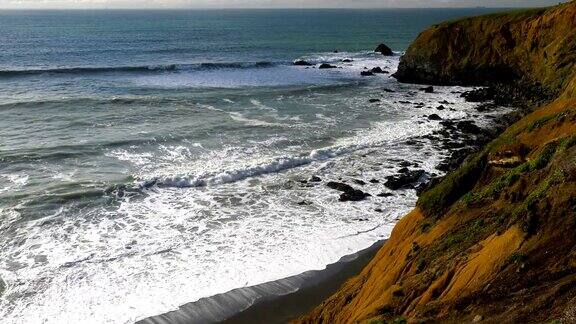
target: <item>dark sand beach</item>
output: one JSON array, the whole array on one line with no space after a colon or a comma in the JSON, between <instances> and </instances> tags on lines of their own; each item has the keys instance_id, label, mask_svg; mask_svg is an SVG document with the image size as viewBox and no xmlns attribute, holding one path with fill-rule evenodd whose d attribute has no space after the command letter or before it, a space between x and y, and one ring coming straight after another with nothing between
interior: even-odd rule
<instances>
[{"instance_id":1,"label":"dark sand beach","mask_svg":"<svg viewBox=\"0 0 576 324\"><path fill-rule=\"evenodd\" d=\"M336 263L328 265L324 270L310 271L294 276L250 287L239 288L223 294L201 299L199 301L183 305L177 310L142 320L137 323L142 324L161 324L174 323L183 324L220 322L225 323L284 323L301 315L312 309L337 290L345 281L359 273L369 262L385 241L379 241L368 248L342 258Z\"/></svg>"}]
</instances>

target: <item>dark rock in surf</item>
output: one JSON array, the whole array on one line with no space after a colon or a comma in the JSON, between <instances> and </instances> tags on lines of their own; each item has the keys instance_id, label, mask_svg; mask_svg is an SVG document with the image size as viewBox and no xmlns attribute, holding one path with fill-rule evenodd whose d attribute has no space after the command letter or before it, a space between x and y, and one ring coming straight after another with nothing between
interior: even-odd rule
<instances>
[{"instance_id":1,"label":"dark rock in surf","mask_svg":"<svg viewBox=\"0 0 576 324\"><path fill-rule=\"evenodd\" d=\"M390 47L389 48L386 44L382 43L381 45L380 43L374 51L378 53L380 53L385 56L393 56L394 54Z\"/></svg>"},{"instance_id":2,"label":"dark rock in surf","mask_svg":"<svg viewBox=\"0 0 576 324\"><path fill-rule=\"evenodd\" d=\"M336 68L338 67L327 63L323 63L317 68L322 69L331 69Z\"/></svg>"},{"instance_id":3,"label":"dark rock in surf","mask_svg":"<svg viewBox=\"0 0 576 324\"><path fill-rule=\"evenodd\" d=\"M455 129L455 122L451 120L444 120L439 123L446 128L451 130Z\"/></svg>"},{"instance_id":4,"label":"dark rock in surf","mask_svg":"<svg viewBox=\"0 0 576 324\"><path fill-rule=\"evenodd\" d=\"M436 121L438 120L442 120L442 118L438 115L436 114L432 114L428 116L429 121L430 120L434 120Z\"/></svg>"},{"instance_id":5,"label":"dark rock in surf","mask_svg":"<svg viewBox=\"0 0 576 324\"><path fill-rule=\"evenodd\" d=\"M326 186L332 189L342 191L354 190L354 188L349 185L343 183L331 181L327 183Z\"/></svg>"},{"instance_id":6,"label":"dark rock in surf","mask_svg":"<svg viewBox=\"0 0 576 324\"><path fill-rule=\"evenodd\" d=\"M356 189L349 185L343 183L335 182L329 182L325 185L332 189L338 190L344 192L340 196L339 201L343 202L350 201L360 201L365 199L371 195L360 190Z\"/></svg>"},{"instance_id":7,"label":"dark rock in surf","mask_svg":"<svg viewBox=\"0 0 576 324\"><path fill-rule=\"evenodd\" d=\"M476 125L473 121L459 121L456 125L457 129L464 133L471 134L475 134L473 135L479 134L482 132L481 128Z\"/></svg>"},{"instance_id":8,"label":"dark rock in surf","mask_svg":"<svg viewBox=\"0 0 576 324\"><path fill-rule=\"evenodd\" d=\"M369 102L372 103L380 102L380 99L369 99Z\"/></svg>"},{"instance_id":9,"label":"dark rock in surf","mask_svg":"<svg viewBox=\"0 0 576 324\"><path fill-rule=\"evenodd\" d=\"M423 174L425 173L424 170L410 170L400 174L386 177L387 181L383 184L389 189L394 190L414 188L415 185Z\"/></svg>"},{"instance_id":10,"label":"dark rock in surf","mask_svg":"<svg viewBox=\"0 0 576 324\"><path fill-rule=\"evenodd\" d=\"M401 161L399 164L399 166L405 168L403 167L417 166L417 163L413 163L408 161Z\"/></svg>"},{"instance_id":11,"label":"dark rock in surf","mask_svg":"<svg viewBox=\"0 0 576 324\"><path fill-rule=\"evenodd\" d=\"M293 65L298 66L312 66L314 65L304 60L297 60L293 62Z\"/></svg>"},{"instance_id":12,"label":"dark rock in surf","mask_svg":"<svg viewBox=\"0 0 576 324\"><path fill-rule=\"evenodd\" d=\"M487 103L483 103L475 107L475 110L479 112L487 112L495 109L499 106L498 105L494 103L489 102ZM490 117L489 115L488 117Z\"/></svg>"},{"instance_id":13,"label":"dark rock in surf","mask_svg":"<svg viewBox=\"0 0 576 324\"><path fill-rule=\"evenodd\" d=\"M315 183L320 182L323 180L320 177L316 176L312 176L309 181L309 182L313 182Z\"/></svg>"},{"instance_id":14,"label":"dark rock in surf","mask_svg":"<svg viewBox=\"0 0 576 324\"><path fill-rule=\"evenodd\" d=\"M375 67L370 70L373 73L381 74L385 72L379 67Z\"/></svg>"},{"instance_id":15,"label":"dark rock in surf","mask_svg":"<svg viewBox=\"0 0 576 324\"><path fill-rule=\"evenodd\" d=\"M342 62L345 63L349 63L353 62L353 60L348 58L342 59Z\"/></svg>"},{"instance_id":16,"label":"dark rock in surf","mask_svg":"<svg viewBox=\"0 0 576 324\"><path fill-rule=\"evenodd\" d=\"M345 192L340 195L339 201L343 202L352 201L354 202L363 200L370 196L370 194L368 194L360 190L353 190L355 191Z\"/></svg>"},{"instance_id":17,"label":"dark rock in surf","mask_svg":"<svg viewBox=\"0 0 576 324\"><path fill-rule=\"evenodd\" d=\"M373 72L369 71L361 71L361 76L373 76L374 74Z\"/></svg>"},{"instance_id":18,"label":"dark rock in surf","mask_svg":"<svg viewBox=\"0 0 576 324\"><path fill-rule=\"evenodd\" d=\"M459 96L463 98L468 102L483 102L493 100L495 99L496 93L495 89L492 87L489 87L485 88L480 88L464 92Z\"/></svg>"}]
</instances>

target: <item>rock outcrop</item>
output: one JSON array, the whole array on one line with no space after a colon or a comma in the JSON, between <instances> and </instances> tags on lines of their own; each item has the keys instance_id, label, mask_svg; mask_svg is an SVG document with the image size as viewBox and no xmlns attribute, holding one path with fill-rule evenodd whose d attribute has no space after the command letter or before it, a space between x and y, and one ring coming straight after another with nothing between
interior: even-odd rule
<instances>
[{"instance_id":1,"label":"rock outcrop","mask_svg":"<svg viewBox=\"0 0 576 324\"><path fill-rule=\"evenodd\" d=\"M383 44L379 44L375 50L374 49L375 52L380 53L385 56L393 56L394 54L390 47L389 47L385 44L381 43Z\"/></svg>"},{"instance_id":2,"label":"rock outcrop","mask_svg":"<svg viewBox=\"0 0 576 324\"><path fill-rule=\"evenodd\" d=\"M361 274L345 283L339 291L309 313L296 321L300 323L436 323L488 322L493 323L576 323L576 170L576 1L550 8L489 15L440 24L421 33L402 59L396 77L403 82L442 84L488 85L515 82L537 85L556 97L516 122L480 151L470 157L458 168L422 194L415 209L397 223L390 238ZM472 122L457 126L470 131L477 130Z\"/></svg>"}]
</instances>

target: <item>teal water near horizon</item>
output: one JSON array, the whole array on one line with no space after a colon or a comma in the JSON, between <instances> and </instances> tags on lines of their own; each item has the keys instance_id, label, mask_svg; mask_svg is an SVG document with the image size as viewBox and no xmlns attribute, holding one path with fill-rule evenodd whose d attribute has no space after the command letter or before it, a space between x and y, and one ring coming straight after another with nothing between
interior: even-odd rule
<instances>
[{"instance_id":1,"label":"teal water near horizon","mask_svg":"<svg viewBox=\"0 0 576 324\"><path fill-rule=\"evenodd\" d=\"M398 84L392 77L400 55L423 28L441 21L494 11L489 9L398 9L388 10L56 11L0 11L0 260L0 276L8 287L0 299L0 323L129 323L204 297L321 268L388 236L397 218L413 207L416 197L414 190L400 190L385 198L377 195L387 191L381 179L398 171L401 160L414 163L431 175L444 154L425 140L417 150L406 143L440 128L424 118L433 111L445 118L460 119L478 113L453 92L461 88L439 87L434 95L418 91L419 86ZM373 197L361 202L338 202L339 193L307 181L312 177L358 184ZM297 59L337 65L325 70L291 65ZM374 47L383 41L397 53L389 58L373 52ZM361 70L380 66L389 73L361 78ZM438 111L434 108L441 99L455 103L455 109Z\"/></svg>"}]
</instances>

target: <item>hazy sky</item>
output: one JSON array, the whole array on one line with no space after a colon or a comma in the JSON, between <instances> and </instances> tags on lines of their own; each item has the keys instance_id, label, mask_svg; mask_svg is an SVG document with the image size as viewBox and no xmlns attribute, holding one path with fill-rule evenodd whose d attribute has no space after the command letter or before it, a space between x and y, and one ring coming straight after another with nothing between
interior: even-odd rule
<instances>
[{"instance_id":1,"label":"hazy sky","mask_svg":"<svg viewBox=\"0 0 576 324\"><path fill-rule=\"evenodd\" d=\"M0 0L0 9L43 8L159 8L366 8L407 7L468 7L473 6L504 7L544 6L558 4L559 0Z\"/></svg>"}]
</instances>

